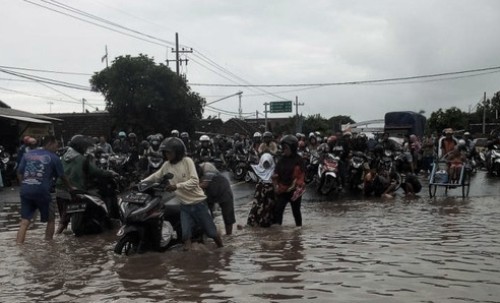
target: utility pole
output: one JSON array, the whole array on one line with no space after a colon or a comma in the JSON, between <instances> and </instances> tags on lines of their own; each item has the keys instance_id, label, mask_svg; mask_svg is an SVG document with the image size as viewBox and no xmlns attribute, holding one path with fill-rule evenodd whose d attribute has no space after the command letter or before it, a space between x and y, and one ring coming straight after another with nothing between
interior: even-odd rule
<instances>
[{"instance_id":1,"label":"utility pole","mask_svg":"<svg viewBox=\"0 0 500 303\"><path fill-rule=\"evenodd\" d=\"M242 106L241 102L242 94L241 92L239 95L238 93L239 99L239 110L238 108L239 115L239 119L242 120Z\"/></svg>"},{"instance_id":2,"label":"utility pole","mask_svg":"<svg viewBox=\"0 0 500 303\"><path fill-rule=\"evenodd\" d=\"M176 73L178 77L179 75L179 67L182 63L183 60L187 66L188 60L189 59L180 59L180 54L187 53L193 53L193 49L192 48L188 49L181 48L183 49L179 50L179 44L178 33L176 33L175 36L175 49L173 48L170 50L177 55L175 60L166 60L167 65L168 67L169 62L175 62L176 64Z\"/></svg>"},{"instance_id":3,"label":"utility pole","mask_svg":"<svg viewBox=\"0 0 500 303\"><path fill-rule=\"evenodd\" d=\"M483 103L483 115L482 132L484 134L486 134L486 92L484 92Z\"/></svg>"},{"instance_id":4,"label":"utility pole","mask_svg":"<svg viewBox=\"0 0 500 303\"><path fill-rule=\"evenodd\" d=\"M55 104L51 101L50 101L46 103L50 104L49 105L49 113L51 113L51 110L52 104Z\"/></svg>"},{"instance_id":5,"label":"utility pole","mask_svg":"<svg viewBox=\"0 0 500 303\"><path fill-rule=\"evenodd\" d=\"M302 132L301 126L300 119L298 112L298 107L300 106L304 106L304 103L299 103L298 100L298 96L296 96L295 99L295 103L294 103L296 110L296 132L298 133Z\"/></svg>"},{"instance_id":6,"label":"utility pole","mask_svg":"<svg viewBox=\"0 0 500 303\"><path fill-rule=\"evenodd\" d=\"M85 113L85 102L88 101L84 98L82 98L82 113Z\"/></svg>"},{"instance_id":7,"label":"utility pole","mask_svg":"<svg viewBox=\"0 0 500 303\"><path fill-rule=\"evenodd\" d=\"M264 112L265 116L265 131L269 130L268 129L267 124L267 112L268 114L267 106L271 104L267 102L265 103L264 104L265 108Z\"/></svg>"}]
</instances>

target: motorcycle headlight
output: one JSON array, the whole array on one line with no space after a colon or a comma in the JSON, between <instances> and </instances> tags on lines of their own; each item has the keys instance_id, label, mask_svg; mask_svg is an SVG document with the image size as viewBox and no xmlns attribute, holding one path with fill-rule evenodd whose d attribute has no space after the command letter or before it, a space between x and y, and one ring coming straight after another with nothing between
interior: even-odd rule
<instances>
[{"instance_id":1,"label":"motorcycle headlight","mask_svg":"<svg viewBox=\"0 0 500 303\"><path fill-rule=\"evenodd\" d=\"M100 160L99 160L101 164L105 164L106 163L106 159L104 158L100 158Z\"/></svg>"}]
</instances>

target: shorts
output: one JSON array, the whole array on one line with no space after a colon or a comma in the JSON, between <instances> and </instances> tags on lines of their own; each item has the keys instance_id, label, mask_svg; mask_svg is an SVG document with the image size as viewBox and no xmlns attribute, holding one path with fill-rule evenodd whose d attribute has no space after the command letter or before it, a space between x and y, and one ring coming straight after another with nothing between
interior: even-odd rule
<instances>
[{"instance_id":1,"label":"shorts","mask_svg":"<svg viewBox=\"0 0 500 303\"><path fill-rule=\"evenodd\" d=\"M41 194L37 196L25 195L20 195L21 201L21 219L31 220L33 218L34 214L37 209L40 211L40 222L47 222L51 219L50 212L51 214L50 208L51 210L52 199L50 194ZM53 218L55 215L55 203L54 206Z\"/></svg>"},{"instance_id":2,"label":"shorts","mask_svg":"<svg viewBox=\"0 0 500 303\"><path fill-rule=\"evenodd\" d=\"M232 191L230 190L216 197L207 196L207 200L210 209L213 209L215 203L218 203L220 207L223 219L225 225L231 225L236 223L235 215L234 210L234 200Z\"/></svg>"},{"instance_id":3,"label":"shorts","mask_svg":"<svg viewBox=\"0 0 500 303\"><path fill-rule=\"evenodd\" d=\"M194 204L181 204L180 207L181 224L182 232L182 237L183 241L191 239L193 229L200 227L206 233L209 238L217 238L217 230L215 224L211 215L209 211L208 206L205 200Z\"/></svg>"}]
</instances>

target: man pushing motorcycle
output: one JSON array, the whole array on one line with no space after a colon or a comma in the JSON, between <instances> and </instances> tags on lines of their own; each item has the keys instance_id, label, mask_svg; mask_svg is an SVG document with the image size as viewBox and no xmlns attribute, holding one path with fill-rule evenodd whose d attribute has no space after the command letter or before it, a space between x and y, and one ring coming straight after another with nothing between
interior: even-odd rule
<instances>
[{"instance_id":1,"label":"man pushing motorcycle","mask_svg":"<svg viewBox=\"0 0 500 303\"><path fill-rule=\"evenodd\" d=\"M166 188L167 191L174 192L180 200L182 238L185 250L191 250L191 235L193 228L199 225L209 237L213 239L218 247L223 247L222 240L217 230L207 204L207 198L199 184L199 180L193 160L185 155L185 147L183 141L175 137L171 137L164 140L159 149L164 152L167 160L159 170L142 181L148 181L159 182L167 174L174 174Z\"/></svg>"}]
</instances>

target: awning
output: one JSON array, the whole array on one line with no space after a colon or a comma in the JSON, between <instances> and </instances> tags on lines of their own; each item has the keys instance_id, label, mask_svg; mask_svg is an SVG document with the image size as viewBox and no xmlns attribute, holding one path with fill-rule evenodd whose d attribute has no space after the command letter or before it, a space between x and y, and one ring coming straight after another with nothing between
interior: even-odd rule
<instances>
[{"instance_id":1,"label":"awning","mask_svg":"<svg viewBox=\"0 0 500 303\"><path fill-rule=\"evenodd\" d=\"M1 115L0 113L0 117L17 120L20 121L32 123L45 124L51 124L52 122L47 121L33 118L20 116L6 115Z\"/></svg>"}]
</instances>

